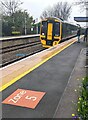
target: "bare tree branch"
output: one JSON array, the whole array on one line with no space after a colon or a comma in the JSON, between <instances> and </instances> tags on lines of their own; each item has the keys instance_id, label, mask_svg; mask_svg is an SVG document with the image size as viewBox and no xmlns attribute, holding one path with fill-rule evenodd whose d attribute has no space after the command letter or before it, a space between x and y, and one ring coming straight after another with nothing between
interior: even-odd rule
<instances>
[{"instance_id":1,"label":"bare tree branch","mask_svg":"<svg viewBox=\"0 0 88 120\"><path fill-rule=\"evenodd\" d=\"M79 5L81 9L81 11L85 11L84 10L88 11L88 0L79 0L73 4L75 5Z\"/></svg>"},{"instance_id":2,"label":"bare tree branch","mask_svg":"<svg viewBox=\"0 0 88 120\"><path fill-rule=\"evenodd\" d=\"M47 8L45 11L44 10L41 16L41 18L52 17L52 16L56 17L61 18L64 20L67 20L69 17L71 13L71 5L70 5L66 2L59 2L51 8Z\"/></svg>"},{"instance_id":3,"label":"bare tree branch","mask_svg":"<svg viewBox=\"0 0 88 120\"><path fill-rule=\"evenodd\" d=\"M21 1L17 0L3 0L5 1L1 1L1 3L6 14L11 16L12 14L16 12L19 8L20 5L23 4Z\"/></svg>"}]
</instances>

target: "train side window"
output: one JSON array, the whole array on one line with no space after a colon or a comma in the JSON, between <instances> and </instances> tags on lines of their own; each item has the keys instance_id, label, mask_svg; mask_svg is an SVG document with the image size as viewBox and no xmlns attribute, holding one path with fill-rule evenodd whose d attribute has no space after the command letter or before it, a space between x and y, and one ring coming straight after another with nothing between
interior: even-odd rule
<instances>
[{"instance_id":1,"label":"train side window","mask_svg":"<svg viewBox=\"0 0 88 120\"><path fill-rule=\"evenodd\" d=\"M47 31L47 22L45 21L42 22L41 31L41 35L46 35Z\"/></svg>"},{"instance_id":2,"label":"train side window","mask_svg":"<svg viewBox=\"0 0 88 120\"><path fill-rule=\"evenodd\" d=\"M60 36L60 23L59 22L55 22L54 25L54 35L56 36Z\"/></svg>"}]
</instances>

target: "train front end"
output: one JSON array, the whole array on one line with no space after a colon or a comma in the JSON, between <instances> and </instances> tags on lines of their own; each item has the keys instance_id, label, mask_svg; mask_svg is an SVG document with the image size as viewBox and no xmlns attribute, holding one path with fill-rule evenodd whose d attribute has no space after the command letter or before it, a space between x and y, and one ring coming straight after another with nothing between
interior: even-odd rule
<instances>
[{"instance_id":1,"label":"train front end","mask_svg":"<svg viewBox=\"0 0 88 120\"><path fill-rule=\"evenodd\" d=\"M61 22L59 20L55 19L48 19L50 18L46 19L41 22L40 33L40 39L43 47L48 48L52 46L54 46L58 44L60 42L61 38Z\"/></svg>"}]
</instances>

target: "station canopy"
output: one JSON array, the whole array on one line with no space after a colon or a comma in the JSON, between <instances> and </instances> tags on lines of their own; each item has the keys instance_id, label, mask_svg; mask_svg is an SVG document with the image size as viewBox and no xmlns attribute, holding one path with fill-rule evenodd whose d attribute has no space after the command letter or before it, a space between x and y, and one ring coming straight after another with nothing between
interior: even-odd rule
<instances>
[{"instance_id":1,"label":"station canopy","mask_svg":"<svg viewBox=\"0 0 88 120\"><path fill-rule=\"evenodd\" d=\"M74 17L74 20L77 22L88 22L88 17Z\"/></svg>"}]
</instances>

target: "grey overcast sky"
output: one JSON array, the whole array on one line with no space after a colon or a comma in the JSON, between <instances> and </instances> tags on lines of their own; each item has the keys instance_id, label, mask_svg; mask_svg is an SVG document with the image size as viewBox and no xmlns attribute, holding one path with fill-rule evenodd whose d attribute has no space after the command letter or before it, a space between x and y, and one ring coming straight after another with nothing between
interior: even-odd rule
<instances>
[{"instance_id":1,"label":"grey overcast sky","mask_svg":"<svg viewBox=\"0 0 88 120\"><path fill-rule=\"evenodd\" d=\"M38 20L40 16L43 11L44 10L46 9L44 8L51 7L58 2L62 2L60 1L65 2L67 1L69 4L74 5L72 4L76 2L75 1L77 2L77 0L25 0L21 0L23 3L23 5L21 5L22 8L27 10L28 12L28 14L29 12L31 16L32 15L34 19L38 18ZM71 16L69 20L70 22L74 22L74 17L78 17L77 16L79 17L86 16L86 12L84 11L85 12L80 11L80 10L79 6L73 6L72 9ZM78 23L82 26L85 26L85 23Z\"/></svg>"}]
</instances>

